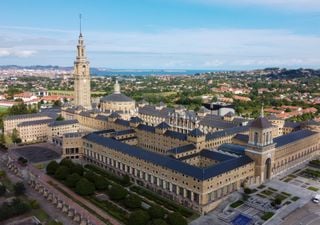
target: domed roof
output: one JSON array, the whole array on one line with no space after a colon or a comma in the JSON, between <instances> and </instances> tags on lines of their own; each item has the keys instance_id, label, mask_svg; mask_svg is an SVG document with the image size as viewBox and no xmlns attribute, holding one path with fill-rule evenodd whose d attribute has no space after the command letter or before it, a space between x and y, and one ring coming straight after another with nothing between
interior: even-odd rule
<instances>
[{"instance_id":1,"label":"domed roof","mask_svg":"<svg viewBox=\"0 0 320 225\"><path fill-rule=\"evenodd\" d=\"M120 92L120 86L117 80L114 86L114 93L107 96L102 97L100 100L100 102L134 102L134 100L129 97L125 95Z\"/></svg>"},{"instance_id":2,"label":"domed roof","mask_svg":"<svg viewBox=\"0 0 320 225\"><path fill-rule=\"evenodd\" d=\"M107 96L105 96L99 101L104 102L134 102L134 100L127 96L123 94L119 93L119 94L114 93Z\"/></svg>"}]
</instances>

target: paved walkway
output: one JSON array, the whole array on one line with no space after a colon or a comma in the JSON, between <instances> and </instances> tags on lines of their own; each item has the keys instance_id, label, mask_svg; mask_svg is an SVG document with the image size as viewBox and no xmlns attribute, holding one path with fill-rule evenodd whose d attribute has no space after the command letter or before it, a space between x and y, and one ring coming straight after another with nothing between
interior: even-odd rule
<instances>
[{"instance_id":1,"label":"paved walkway","mask_svg":"<svg viewBox=\"0 0 320 225\"><path fill-rule=\"evenodd\" d=\"M26 195L31 198L37 200L40 206L52 219L56 219L66 225L75 225L77 224L64 214L52 204L46 200L41 195L31 188L26 184L25 183L26 191ZM12 174L12 172L8 170L6 166L2 160L0 158L0 167L1 169L6 171L7 177L14 183L23 181L20 178Z\"/></svg>"}]
</instances>

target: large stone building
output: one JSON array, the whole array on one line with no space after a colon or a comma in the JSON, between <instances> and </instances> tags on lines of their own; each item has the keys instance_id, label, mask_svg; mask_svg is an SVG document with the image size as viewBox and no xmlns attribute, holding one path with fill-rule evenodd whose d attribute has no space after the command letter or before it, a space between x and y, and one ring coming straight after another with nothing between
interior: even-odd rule
<instances>
[{"instance_id":1,"label":"large stone building","mask_svg":"<svg viewBox=\"0 0 320 225\"><path fill-rule=\"evenodd\" d=\"M77 55L76 59L74 63L74 69L73 73L74 81L74 104L77 106L81 106L87 109L91 109L91 100L90 75L89 62L87 59L86 55L84 42L83 37L81 31L80 33L77 48Z\"/></svg>"},{"instance_id":2,"label":"large stone building","mask_svg":"<svg viewBox=\"0 0 320 225\"><path fill-rule=\"evenodd\" d=\"M259 184L311 159L319 153L320 146L319 142L320 138L316 128L320 125L313 123L308 127L292 129L291 133L281 134L277 133L283 126L277 126L271 123L263 114L248 125L232 127L222 130L205 133L196 128L186 133L173 130L168 123L162 122L156 126L146 125L144 121L138 117L133 117L129 120L124 120L114 115L104 116L67 110L63 110L63 114L68 114L96 131L78 135L67 134L66 142L63 146L63 157L84 159L87 163L91 163L120 175L129 175L133 181L182 204L203 213L210 211L218 204L223 197L236 190L243 184ZM311 126L313 130L307 129ZM76 143L73 147L71 143Z\"/></svg>"}]
</instances>

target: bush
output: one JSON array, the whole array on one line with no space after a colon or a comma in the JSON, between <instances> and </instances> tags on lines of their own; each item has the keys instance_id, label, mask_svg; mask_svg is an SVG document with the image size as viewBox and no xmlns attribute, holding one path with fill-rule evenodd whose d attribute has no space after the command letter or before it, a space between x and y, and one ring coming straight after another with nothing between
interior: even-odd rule
<instances>
[{"instance_id":1,"label":"bush","mask_svg":"<svg viewBox=\"0 0 320 225\"><path fill-rule=\"evenodd\" d=\"M277 205L281 205L282 201L282 199L280 198L275 198L274 200L274 204Z\"/></svg>"},{"instance_id":2,"label":"bush","mask_svg":"<svg viewBox=\"0 0 320 225\"><path fill-rule=\"evenodd\" d=\"M156 219L160 219L164 218L165 213L164 209L159 206L155 205L153 206L151 206L148 210L148 212L151 218Z\"/></svg>"},{"instance_id":3,"label":"bush","mask_svg":"<svg viewBox=\"0 0 320 225\"><path fill-rule=\"evenodd\" d=\"M131 214L129 218L130 224L131 225L146 225L148 222L150 218L147 212L146 212L142 210L138 210L132 213Z\"/></svg>"},{"instance_id":4,"label":"bush","mask_svg":"<svg viewBox=\"0 0 320 225\"><path fill-rule=\"evenodd\" d=\"M121 200L125 198L128 193L125 189L120 186L116 185L113 185L111 189L110 189L108 193L111 200Z\"/></svg>"},{"instance_id":5,"label":"bush","mask_svg":"<svg viewBox=\"0 0 320 225\"><path fill-rule=\"evenodd\" d=\"M85 196L88 195L92 195L94 192L95 191L95 187L93 183L89 181L85 178L82 178L77 182L75 190L79 195Z\"/></svg>"},{"instance_id":6,"label":"bush","mask_svg":"<svg viewBox=\"0 0 320 225\"><path fill-rule=\"evenodd\" d=\"M142 200L141 202L141 200L138 196L130 194L130 195L125 198L124 203L125 206L130 209L137 209L141 207Z\"/></svg>"},{"instance_id":7,"label":"bush","mask_svg":"<svg viewBox=\"0 0 320 225\"><path fill-rule=\"evenodd\" d=\"M65 158L60 162L60 166L65 166L69 168L70 169L74 166L74 162L73 164L72 160Z\"/></svg>"},{"instance_id":8,"label":"bush","mask_svg":"<svg viewBox=\"0 0 320 225\"><path fill-rule=\"evenodd\" d=\"M56 179L63 180L65 180L69 174L70 173L70 169L68 167L64 166L59 166L59 167L56 171L54 175Z\"/></svg>"},{"instance_id":9,"label":"bush","mask_svg":"<svg viewBox=\"0 0 320 225\"><path fill-rule=\"evenodd\" d=\"M96 179L97 181L98 177L95 173L94 173L91 171L87 172L84 174L84 176L85 178L90 181L94 183Z\"/></svg>"},{"instance_id":10,"label":"bush","mask_svg":"<svg viewBox=\"0 0 320 225\"><path fill-rule=\"evenodd\" d=\"M29 211L30 209L29 205L20 201L19 199L14 199L12 202L8 203L3 203L1 207L0 208L0 221L6 220L6 219L20 215L25 213Z\"/></svg>"},{"instance_id":11,"label":"bush","mask_svg":"<svg viewBox=\"0 0 320 225\"><path fill-rule=\"evenodd\" d=\"M131 184L130 179L131 178L127 175L124 175L122 178L122 185L125 186L129 186Z\"/></svg>"},{"instance_id":12,"label":"bush","mask_svg":"<svg viewBox=\"0 0 320 225\"><path fill-rule=\"evenodd\" d=\"M20 195L24 194L26 189L23 183L21 182L17 182L14 186L13 188L14 190L15 195Z\"/></svg>"},{"instance_id":13,"label":"bush","mask_svg":"<svg viewBox=\"0 0 320 225\"><path fill-rule=\"evenodd\" d=\"M71 169L71 173L76 173L81 176L83 176L84 170L83 166L80 164L74 164L69 168Z\"/></svg>"},{"instance_id":14,"label":"bush","mask_svg":"<svg viewBox=\"0 0 320 225\"><path fill-rule=\"evenodd\" d=\"M230 207L235 208L236 208L244 203L243 201L239 200L235 202L230 205Z\"/></svg>"},{"instance_id":15,"label":"bush","mask_svg":"<svg viewBox=\"0 0 320 225\"><path fill-rule=\"evenodd\" d=\"M72 188L76 186L77 182L81 179L81 176L78 174L77 173L73 173L73 174L67 176L65 183L67 186Z\"/></svg>"},{"instance_id":16,"label":"bush","mask_svg":"<svg viewBox=\"0 0 320 225\"><path fill-rule=\"evenodd\" d=\"M59 165L56 161L52 161L47 165L46 170L47 174L52 175L54 175L56 171L59 167Z\"/></svg>"},{"instance_id":17,"label":"bush","mask_svg":"<svg viewBox=\"0 0 320 225\"><path fill-rule=\"evenodd\" d=\"M6 192L6 187L4 185L0 185L0 196L3 196Z\"/></svg>"},{"instance_id":18,"label":"bush","mask_svg":"<svg viewBox=\"0 0 320 225\"><path fill-rule=\"evenodd\" d=\"M265 221L271 218L274 214L273 212L265 212L261 217L261 219L265 220Z\"/></svg>"},{"instance_id":19,"label":"bush","mask_svg":"<svg viewBox=\"0 0 320 225\"><path fill-rule=\"evenodd\" d=\"M95 188L98 190L104 190L108 187L109 183L102 177L101 176L97 176L95 180L94 179Z\"/></svg>"},{"instance_id":20,"label":"bush","mask_svg":"<svg viewBox=\"0 0 320 225\"><path fill-rule=\"evenodd\" d=\"M30 203L30 207L33 209L39 209L40 207L39 203L35 200L31 200Z\"/></svg>"},{"instance_id":21,"label":"bush","mask_svg":"<svg viewBox=\"0 0 320 225\"><path fill-rule=\"evenodd\" d=\"M244 188L244 193L247 194L251 194L252 192L250 188Z\"/></svg>"},{"instance_id":22,"label":"bush","mask_svg":"<svg viewBox=\"0 0 320 225\"><path fill-rule=\"evenodd\" d=\"M188 224L185 218L179 213L175 212L176 213L171 213L168 217L167 219L169 224L172 225L186 225Z\"/></svg>"},{"instance_id":23,"label":"bush","mask_svg":"<svg viewBox=\"0 0 320 225\"><path fill-rule=\"evenodd\" d=\"M167 224L164 220L160 219L156 219L152 220L153 221L149 224L152 225L167 225Z\"/></svg>"}]
</instances>

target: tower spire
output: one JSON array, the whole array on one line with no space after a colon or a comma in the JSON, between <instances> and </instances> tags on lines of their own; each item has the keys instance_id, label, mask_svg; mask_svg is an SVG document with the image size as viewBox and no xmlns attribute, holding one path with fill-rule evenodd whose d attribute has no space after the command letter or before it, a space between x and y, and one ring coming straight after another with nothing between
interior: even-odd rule
<instances>
[{"instance_id":1,"label":"tower spire","mask_svg":"<svg viewBox=\"0 0 320 225\"><path fill-rule=\"evenodd\" d=\"M82 36L82 15L80 12L79 16L79 20L80 32L80 36Z\"/></svg>"},{"instance_id":2,"label":"tower spire","mask_svg":"<svg viewBox=\"0 0 320 225\"><path fill-rule=\"evenodd\" d=\"M262 117L263 119L264 115L264 104L263 102L261 108L260 117Z\"/></svg>"}]
</instances>

